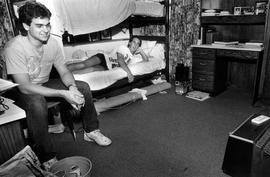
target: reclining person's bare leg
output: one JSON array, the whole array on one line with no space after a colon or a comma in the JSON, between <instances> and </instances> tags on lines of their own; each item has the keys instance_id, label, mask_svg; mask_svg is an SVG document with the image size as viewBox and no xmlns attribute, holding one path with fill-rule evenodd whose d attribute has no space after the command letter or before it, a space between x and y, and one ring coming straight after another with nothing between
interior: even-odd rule
<instances>
[{"instance_id":1,"label":"reclining person's bare leg","mask_svg":"<svg viewBox=\"0 0 270 177\"><path fill-rule=\"evenodd\" d=\"M99 65L97 65L93 67L90 67L83 69L72 71L73 74L82 74L89 73L97 71L102 71L106 70L103 66Z\"/></svg>"},{"instance_id":2,"label":"reclining person's bare leg","mask_svg":"<svg viewBox=\"0 0 270 177\"><path fill-rule=\"evenodd\" d=\"M81 62L75 63L73 63L67 64L67 68L72 72L75 72L80 70L84 70L89 68L93 68L88 70L90 71L93 70L92 73L93 71L102 70L100 69L105 70L105 68L99 64L101 64L101 59L97 56L95 55ZM92 69L95 68L97 69Z\"/></svg>"}]
</instances>

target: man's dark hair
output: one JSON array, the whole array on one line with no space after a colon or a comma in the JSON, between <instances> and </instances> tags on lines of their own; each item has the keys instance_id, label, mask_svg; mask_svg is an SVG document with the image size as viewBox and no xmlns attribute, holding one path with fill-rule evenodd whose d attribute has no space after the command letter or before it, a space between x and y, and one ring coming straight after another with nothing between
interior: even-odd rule
<instances>
[{"instance_id":1,"label":"man's dark hair","mask_svg":"<svg viewBox=\"0 0 270 177\"><path fill-rule=\"evenodd\" d=\"M140 43L139 42L139 47L141 47L142 41L138 36L132 36L131 38L130 36L129 42L132 42L134 38L135 38L139 39Z\"/></svg>"},{"instance_id":2,"label":"man's dark hair","mask_svg":"<svg viewBox=\"0 0 270 177\"><path fill-rule=\"evenodd\" d=\"M51 16L51 12L42 4L37 2L29 1L30 2L26 2L23 6L21 6L18 10L19 19L20 31L22 35L27 35L27 31L23 28L22 24L24 23L30 26L31 23L33 18L50 18Z\"/></svg>"}]
</instances>

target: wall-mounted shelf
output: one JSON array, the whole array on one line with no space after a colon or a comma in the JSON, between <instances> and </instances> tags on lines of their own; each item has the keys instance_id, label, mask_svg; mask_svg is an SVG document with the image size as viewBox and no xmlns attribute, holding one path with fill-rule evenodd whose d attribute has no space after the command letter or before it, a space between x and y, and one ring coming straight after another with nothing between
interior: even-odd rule
<instances>
[{"instance_id":1,"label":"wall-mounted shelf","mask_svg":"<svg viewBox=\"0 0 270 177\"><path fill-rule=\"evenodd\" d=\"M202 26L209 25L264 25L266 17L265 14L260 14L262 15L238 15L220 16L201 16L201 24Z\"/></svg>"},{"instance_id":2,"label":"wall-mounted shelf","mask_svg":"<svg viewBox=\"0 0 270 177\"><path fill-rule=\"evenodd\" d=\"M128 19L130 23L135 24L145 24L143 25L148 24L164 24L166 21L166 17L151 17L137 16L133 16Z\"/></svg>"}]
</instances>

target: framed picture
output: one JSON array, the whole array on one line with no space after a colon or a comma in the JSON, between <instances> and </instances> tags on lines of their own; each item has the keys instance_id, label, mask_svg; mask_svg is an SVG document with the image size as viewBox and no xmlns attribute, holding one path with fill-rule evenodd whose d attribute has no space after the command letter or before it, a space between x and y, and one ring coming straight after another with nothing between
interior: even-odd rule
<instances>
[{"instance_id":1,"label":"framed picture","mask_svg":"<svg viewBox=\"0 0 270 177\"><path fill-rule=\"evenodd\" d=\"M265 13L266 12L268 0L265 0L261 1L256 1L255 4L254 9L255 7L255 13L256 15Z\"/></svg>"},{"instance_id":2,"label":"framed picture","mask_svg":"<svg viewBox=\"0 0 270 177\"><path fill-rule=\"evenodd\" d=\"M242 7L234 7L234 15L241 15L241 11Z\"/></svg>"},{"instance_id":3,"label":"framed picture","mask_svg":"<svg viewBox=\"0 0 270 177\"><path fill-rule=\"evenodd\" d=\"M94 41L92 42L100 40L100 33L98 32L93 32L95 33L91 33L89 37L90 39L88 40Z\"/></svg>"},{"instance_id":4,"label":"framed picture","mask_svg":"<svg viewBox=\"0 0 270 177\"><path fill-rule=\"evenodd\" d=\"M241 13L244 15L254 15L254 7L242 7L241 9Z\"/></svg>"},{"instance_id":5,"label":"framed picture","mask_svg":"<svg viewBox=\"0 0 270 177\"><path fill-rule=\"evenodd\" d=\"M112 38L112 36L111 29L106 29L108 30L101 31L101 40L111 40Z\"/></svg>"}]
</instances>

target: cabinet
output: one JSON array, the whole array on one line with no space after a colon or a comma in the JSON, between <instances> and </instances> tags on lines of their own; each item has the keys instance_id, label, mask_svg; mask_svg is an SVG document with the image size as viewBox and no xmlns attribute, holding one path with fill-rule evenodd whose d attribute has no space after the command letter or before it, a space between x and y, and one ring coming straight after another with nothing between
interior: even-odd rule
<instances>
[{"instance_id":1,"label":"cabinet","mask_svg":"<svg viewBox=\"0 0 270 177\"><path fill-rule=\"evenodd\" d=\"M214 69L214 75L210 78L211 82L207 83L205 82L210 80L206 78L199 77L198 73L201 73L202 68L197 66L200 62L195 50L202 50L200 49L193 49L193 68L192 73L193 87L194 89L203 90L212 93L216 93L224 89L227 85L231 84L246 90L253 90L253 98L261 97L263 89L265 69L267 58L264 54L264 49L268 48L267 42L270 36L266 33L268 10L266 14L252 15L228 15L224 16L220 15L216 16L200 16L201 28L201 34L202 44L206 44L209 39L207 33L208 29L216 29L215 35L216 39L212 40L225 41L238 41L241 43L249 42L251 41L264 43L264 47L258 51L240 51L236 52L235 50L217 50L215 61L214 63L208 63L210 69L214 65L216 68L219 64L219 69ZM215 9L226 10L233 14L233 8L235 7L254 6L255 1L223 1L219 0L215 1L211 0L201 0L202 9ZM217 73L221 67L224 73L218 79ZM212 82L218 82L219 79L226 79L221 81L226 84L221 83L217 84ZM218 60L225 58L227 62L222 63ZM245 63L252 63L256 65L250 65ZM211 76L208 72L206 76ZM247 59L251 56L251 60Z\"/></svg>"},{"instance_id":2,"label":"cabinet","mask_svg":"<svg viewBox=\"0 0 270 177\"><path fill-rule=\"evenodd\" d=\"M254 80L253 84L252 105L258 100L259 94L259 88L261 84L262 63L263 59L263 48L261 47L256 48L252 47L245 46L239 47L241 46L222 46L208 45L205 44L201 45L192 45L193 60L192 71L192 85L193 89L205 91L215 95L226 89L228 62L232 61L241 63L246 64L255 64Z\"/></svg>"},{"instance_id":3,"label":"cabinet","mask_svg":"<svg viewBox=\"0 0 270 177\"><path fill-rule=\"evenodd\" d=\"M266 16L265 14L262 14L258 15L243 15L217 16L201 16L200 21L201 19L201 30L202 34L201 35L202 39L202 43L206 43L206 36L208 27L211 26L215 25L222 26L231 26L235 25L239 27L240 26L248 27L254 26L259 27L259 26L263 28L265 24L266 20ZM238 38L234 37L233 39L226 39L226 37L221 36L217 39L223 40L221 39L228 40L236 40L241 42L245 42L249 41L248 37L246 36L241 36L246 33L247 33L246 30L242 31L238 31L237 28L236 26L235 30L229 32L233 32L237 31L239 32ZM252 38L256 38L255 36L253 37L252 35ZM239 34L242 32L244 34ZM259 40L261 39L257 39L255 40Z\"/></svg>"},{"instance_id":4,"label":"cabinet","mask_svg":"<svg viewBox=\"0 0 270 177\"><path fill-rule=\"evenodd\" d=\"M226 89L225 80L226 82L226 76L227 66L226 62L223 61L225 60L217 60L216 56L217 52L215 49L207 48L201 48L193 47L192 52L192 62L193 60L192 69L192 88L196 90L199 90L211 93L212 95L216 95L218 93Z\"/></svg>"}]
</instances>

